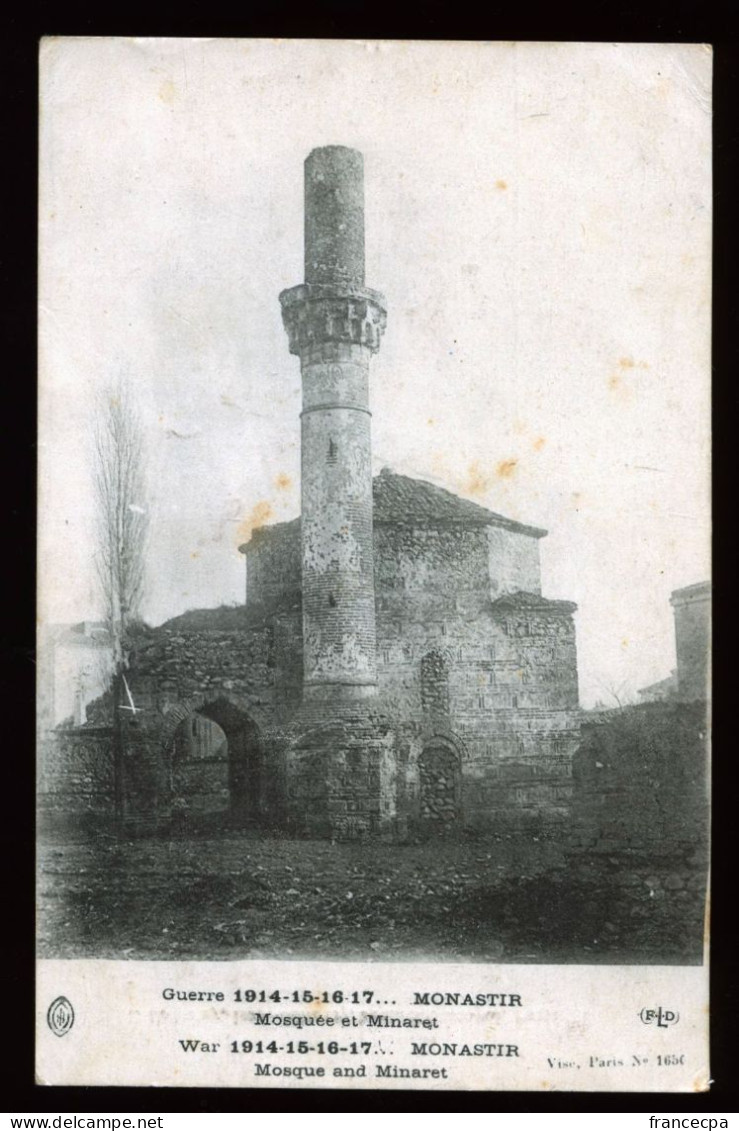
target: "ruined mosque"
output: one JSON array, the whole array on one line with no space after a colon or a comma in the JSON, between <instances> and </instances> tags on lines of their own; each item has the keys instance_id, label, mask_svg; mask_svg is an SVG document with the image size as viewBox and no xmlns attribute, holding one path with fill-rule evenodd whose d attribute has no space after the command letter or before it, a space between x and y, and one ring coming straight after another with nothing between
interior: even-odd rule
<instances>
[{"instance_id":1,"label":"ruined mosque","mask_svg":"<svg viewBox=\"0 0 739 1131\"><path fill-rule=\"evenodd\" d=\"M580 738L573 602L546 599L541 592L539 542L547 531L503 516L431 484L384 470L373 480L369 404L370 361L381 345L387 312L382 294L365 286L363 156L348 147L330 146L312 150L305 162L305 281L279 295L290 353L299 358L302 378L302 514L293 521L257 528L242 549L247 575L245 607L188 614L141 634L130 660L126 683L138 710L123 719L126 816L152 828L184 814L329 838L400 837L415 829L435 833L567 818L572 791L572 759ZM84 729L91 747L104 745L111 712L100 699Z\"/></svg>"}]
</instances>

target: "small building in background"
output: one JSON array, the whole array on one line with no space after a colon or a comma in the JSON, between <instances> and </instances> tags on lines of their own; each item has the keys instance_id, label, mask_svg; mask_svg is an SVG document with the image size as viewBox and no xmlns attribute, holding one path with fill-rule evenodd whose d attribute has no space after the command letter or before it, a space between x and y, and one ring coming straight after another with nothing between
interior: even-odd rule
<instances>
[{"instance_id":1,"label":"small building in background","mask_svg":"<svg viewBox=\"0 0 739 1131\"><path fill-rule=\"evenodd\" d=\"M39 727L43 732L64 723L72 723L77 726L85 724L87 706L105 692L109 684L112 668L112 648L108 628L103 621L83 621L75 624L54 624L42 627L39 634L37 677L37 694Z\"/></svg>"},{"instance_id":2,"label":"small building in background","mask_svg":"<svg viewBox=\"0 0 739 1131\"><path fill-rule=\"evenodd\" d=\"M659 681L638 690L637 694L640 703L651 702L659 702L675 698L677 691L677 673L674 669L669 676Z\"/></svg>"},{"instance_id":3,"label":"small building in background","mask_svg":"<svg viewBox=\"0 0 739 1131\"><path fill-rule=\"evenodd\" d=\"M707 701L710 672L709 658L710 648L711 602L711 582L704 581L673 591L669 600L674 612L676 667L668 677L638 690L639 703L670 701Z\"/></svg>"},{"instance_id":4,"label":"small building in background","mask_svg":"<svg viewBox=\"0 0 739 1131\"><path fill-rule=\"evenodd\" d=\"M711 582L705 581L673 591L670 601L674 611L677 666L677 696L681 701L705 700L708 694L711 611Z\"/></svg>"}]
</instances>

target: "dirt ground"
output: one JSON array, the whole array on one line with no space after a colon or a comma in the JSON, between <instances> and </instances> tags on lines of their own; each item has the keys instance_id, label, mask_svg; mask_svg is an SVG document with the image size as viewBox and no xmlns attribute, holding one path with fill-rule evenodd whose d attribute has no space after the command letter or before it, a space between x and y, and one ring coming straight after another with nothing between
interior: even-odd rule
<instances>
[{"instance_id":1,"label":"dirt ground","mask_svg":"<svg viewBox=\"0 0 739 1131\"><path fill-rule=\"evenodd\" d=\"M218 836L164 840L155 838L118 843L111 837L85 843L46 842L39 849L39 956L150 959L226 959L263 958L583 963L700 963L703 934L704 865L698 860L640 858L638 854L569 854L554 841L503 835L482 840L399 845L375 843L337 843L225 834Z\"/></svg>"}]
</instances>

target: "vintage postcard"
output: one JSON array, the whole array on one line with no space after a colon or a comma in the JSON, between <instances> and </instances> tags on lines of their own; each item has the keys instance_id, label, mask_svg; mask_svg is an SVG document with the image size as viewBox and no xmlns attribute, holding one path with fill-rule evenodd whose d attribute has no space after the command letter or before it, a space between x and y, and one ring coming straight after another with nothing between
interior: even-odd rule
<instances>
[{"instance_id":1,"label":"vintage postcard","mask_svg":"<svg viewBox=\"0 0 739 1131\"><path fill-rule=\"evenodd\" d=\"M709 445L712 50L707 45L50 38L41 45L37 1079L44 1084L664 1091L709 1087L707 942L710 575Z\"/></svg>"}]
</instances>

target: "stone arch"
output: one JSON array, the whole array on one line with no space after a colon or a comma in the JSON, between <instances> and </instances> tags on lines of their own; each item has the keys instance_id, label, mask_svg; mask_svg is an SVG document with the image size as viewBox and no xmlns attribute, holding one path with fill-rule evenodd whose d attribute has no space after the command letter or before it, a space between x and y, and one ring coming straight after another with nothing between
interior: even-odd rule
<instances>
[{"instance_id":1,"label":"stone arch","mask_svg":"<svg viewBox=\"0 0 739 1131\"><path fill-rule=\"evenodd\" d=\"M452 830L461 821L462 777L462 760L460 747L445 734L436 733L426 740L418 760L420 819L436 831L442 832Z\"/></svg>"},{"instance_id":2,"label":"stone arch","mask_svg":"<svg viewBox=\"0 0 739 1131\"><path fill-rule=\"evenodd\" d=\"M221 759L207 760L192 767L191 777L203 787L203 780L210 777L210 788L214 797L220 793L223 798L223 810L238 824L250 823L261 816L264 775L263 727L259 725L253 711L232 697L217 691L210 695L202 694L169 708L161 732L161 744L169 770L169 781L173 804L187 807L187 776L177 764L177 734L185 723L198 717L209 721L223 732L227 746ZM210 773L205 773L206 765L210 765ZM191 791L195 798L197 785Z\"/></svg>"},{"instance_id":3,"label":"stone arch","mask_svg":"<svg viewBox=\"0 0 739 1131\"><path fill-rule=\"evenodd\" d=\"M433 729L426 729L421 732L421 752L418 756L417 761L426 746L430 745L437 740L455 751L461 767L470 757L466 744L460 735L445 726L440 726Z\"/></svg>"},{"instance_id":4,"label":"stone arch","mask_svg":"<svg viewBox=\"0 0 739 1131\"><path fill-rule=\"evenodd\" d=\"M171 705L164 712L162 722L159 728L159 737L161 749L165 751L170 748L174 734L180 724L194 713L200 712L209 704L217 701L225 705L227 704L236 711L250 716L260 731L264 732L269 726L266 714L260 707L240 698L221 688L215 688L210 692L203 692Z\"/></svg>"}]
</instances>

